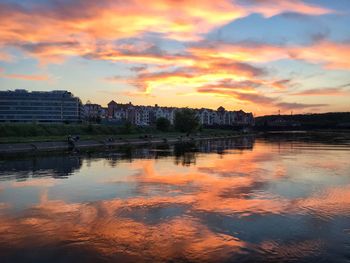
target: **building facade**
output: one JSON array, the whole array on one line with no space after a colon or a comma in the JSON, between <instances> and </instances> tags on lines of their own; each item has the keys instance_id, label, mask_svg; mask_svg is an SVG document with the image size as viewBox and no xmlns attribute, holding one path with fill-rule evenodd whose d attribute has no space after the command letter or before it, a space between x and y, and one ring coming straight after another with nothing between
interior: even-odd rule
<instances>
[{"instance_id":1,"label":"building facade","mask_svg":"<svg viewBox=\"0 0 350 263\"><path fill-rule=\"evenodd\" d=\"M0 91L0 122L46 122L51 123L74 122L80 122L84 120L100 122L102 120L121 124L127 122L131 123L138 126L150 126L156 124L157 119L162 118L168 119L171 125L174 125L176 112L182 108L168 107L161 107L157 105L151 106L147 106L133 105L131 102L126 104L117 103L113 100L108 104L108 108L104 108L98 104L94 104L89 102L83 106L80 99L67 91L59 91L41 92L37 91L29 92L25 90L16 90L12 91ZM200 109L194 109L200 123L204 126L252 126L255 124L253 114L242 111L227 111L224 107L220 107L216 110L208 109L204 108Z\"/></svg>"},{"instance_id":2,"label":"building facade","mask_svg":"<svg viewBox=\"0 0 350 263\"><path fill-rule=\"evenodd\" d=\"M88 103L83 106L84 112L84 119L88 121L98 122L99 121L104 117L105 113L105 112L101 105L92 103Z\"/></svg>"},{"instance_id":3,"label":"building facade","mask_svg":"<svg viewBox=\"0 0 350 263\"><path fill-rule=\"evenodd\" d=\"M156 104L155 106L138 106L131 103L125 104L121 104L111 101L108 105L108 120L120 123L127 121L137 126L147 126L154 125L157 119L162 118L167 118L172 126L175 120L176 111L182 108L168 107L161 107ZM224 107L220 107L216 110L208 109L204 108L200 109L193 109L198 117L200 123L204 126L255 126L254 118L252 113L246 113L242 110L238 111L227 111Z\"/></svg>"},{"instance_id":4,"label":"building facade","mask_svg":"<svg viewBox=\"0 0 350 263\"><path fill-rule=\"evenodd\" d=\"M80 99L69 92L60 90L47 92L35 91L30 92L26 90L16 90L12 91L0 91L0 122L44 122L51 123L74 122L80 122L83 117L83 107Z\"/></svg>"}]
</instances>

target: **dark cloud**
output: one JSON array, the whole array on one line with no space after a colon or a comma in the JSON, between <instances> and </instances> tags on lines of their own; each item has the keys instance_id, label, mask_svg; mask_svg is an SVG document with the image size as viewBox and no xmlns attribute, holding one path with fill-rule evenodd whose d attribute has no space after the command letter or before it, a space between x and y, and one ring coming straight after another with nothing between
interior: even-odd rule
<instances>
[{"instance_id":1,"label":"dark cloud","mask_svg":"<svg viewBox=\"0 0 350 263\"><path fill-rule=\"evenodd\" d=\"M292 95L299 96L336 96L349 95L350 93L350 91L347 89L345 88L350 87L350 83L345 83L347 84L343 84L336 87L330 88L320 88L305 90L294 93L290 94Z\"/></svg>"},{"instance_id":2,"label":"dark cloud","mask_svg":"<svg viewBox=\"0 0 350 263\"><path fill-rule=\"evenodd\" d=\"M271 97L264 95L260 93L251 93L239 91L241 87L232 85L233 86L225 85L227 86L221 85L211 85L207 86L204 86L197 89L198 92L207 93L211 93L220 95L224 95L233 97L236 99L247 102L256 104L265 107L263 106L273 107L284 110L296 110L313 108L322 107L328 106L328 104L317 104L297 103L281 102L279 98ZM253 89L253 87L250 88Z\"/></svg>"},{"instance_id":3,"label":"dark cloud","mask_svg":"<svg viewBox=\"0 0 350 263\"><path fill-rule=\"evenodd\" d=\"M329 37L330 33L329 29L325 29L325 31L323 32L319 32L311 35L311 40L312 42L316 42L316 43L318 42L327 40Z\"/></svg>"},{"instance_id":4,"label":"dark cloud","mask_svg":"<svg viewBox=\"0 0 350 263\"><path fill-rule=\"evenodd\" d=\"M251 76L259 76L266 75L269 73L266 69L259 67L254 66L250 64L241 62L235 62L231 60L227 59L227 60L222 59L221 61L215 62L212 63L213 68L219 68L223 69L225 68L229 71L236 72L234 71L241 72L250 73Z\"/></svg>"},{"instance_id":5,"label":"dark cloud","mask_svg":"<svg viewBox=\"0 0 350 263\"><path fill-rule=\"evenodd\" d=\"M147 65L139 65L137 66L133 66L129 68L130 70L136 73L140 73L143 72L148 68Z\"/></svg>"},{"instance_id":6,"label":"dark cloud","mask_svg":"<svg viewBox=\"0 0 350 263\"><path fill-rule=\"evenodd\" d=\"M78 48L80 45L81 44L77 41L62 41L60 42L47 42L27 43L22 43L14 44L26 51L30 52L31 53L40 53L43 51L54 48L67 49L71 49Z\"/></svg>"},{"instance_id":7,"label":"dark cloud","mask_svg":"<svg viewBox=\"0 0 350 263\"><path fill-rule=\"evenodd\" d=\"M302 109L315 108L328 106L330 104L315 104L297 103L291 103L281 102L274 105L285 110L297 110Z\"/></svg>"},{"instance_id":8,"label":"dark cloud","mask_svg":"<svg viewBox=\"0 0 350 263\"><path fill-rule=\"evenodd\" d=\"M209 90L215 91L216 89L217 91L224 90L231 90L229 91L238 90L243 90L241 89L248 90L253 90L258 87L262 86L262 84L258 82L249 80L241 81L235 81L228 79L220 81L221 82L217 84L207 85L203 87L198 88L198 91L201 92L204 90L208 91Z\"/></svg>"}]
</instances>

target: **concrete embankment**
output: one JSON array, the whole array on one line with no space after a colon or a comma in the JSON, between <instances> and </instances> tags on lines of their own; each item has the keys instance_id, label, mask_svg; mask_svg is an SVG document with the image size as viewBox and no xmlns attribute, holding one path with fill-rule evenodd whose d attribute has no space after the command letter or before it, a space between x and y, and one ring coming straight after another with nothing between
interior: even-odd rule
<instances>
[{"instance_id":1,"label":"concrete embankment","mask_svg":"<svg viewBox=\"0 0 350 263\"><path fill-rule=\"evenodd\" d=\"M171 138L166 139L160 138L119 140L114 141L90 140L85 140L74 142L74 145L62 141L50 142L19 143L5 144L0 144L0 155L14 154L19 153L25 153L51 151L65 151L74 149L81 150L91 148L110 148L128 145L136 145L158 144L167 143L188 142L202 140L231 138L239 136L237 135L233 136L217 137L193 137Z\"/></svg>"}]
</instances>

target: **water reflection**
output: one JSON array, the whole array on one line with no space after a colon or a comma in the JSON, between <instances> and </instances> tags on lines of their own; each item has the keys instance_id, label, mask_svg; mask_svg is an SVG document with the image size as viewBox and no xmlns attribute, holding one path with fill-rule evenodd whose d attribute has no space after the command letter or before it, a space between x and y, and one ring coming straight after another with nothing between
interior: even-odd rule
<instances>
[{"instance_id":1,"label":"water reflection","mask_svg":"<svg viewBox=\"0 0 350 263\"><path fill-rule=\"evenodd\" d=\"M83 160L89 165L93 161L100 159L108 160L109 166L115 167L119 161L123 161L127 160L131 162L135 159L145 159L143 158L157 159L171 156L175 156L174 161L176 164L189 165L195 163L197 153L202 153L217 152L223 154L225 149L252 149L254 144L254 137L248 136L235 139L217 140L206 140L197 142L177 143L173 145L165 144L147 148L141 147L124 146L114 151L93 152L80 154L74 153L66 155L53 155L47 156L43 155L35 156L29 156L21 158L15 157L4 159L0 159L0 180L7 180L9 176L13 176L17 179L25 179L31 177L51 176L55 178L63 178L71 175L81 168Z\"/></svg>"},{"instance_id":2,"label":"water reflection","mask_svg":"<svg viewBox=\"0 0 350 263\"><path fill-rule=\"evenodd\" d=\"M8 160L1 161L0 202L0 253L2 262L206 262L289 262L293 261L304 262L345 262L349 260L350 234L350 150L345 146L347 142L332 144L328 141L309 142L299 138L274 141L266 138L255 140L252 136L231 140L206 141L182 145L165 145L147 148L127 148L122 151Z\"/></svg>"},{"instance_id":3,"label":"water reflection","mask_svg":"<svg viewBox=\"0 0 350 263\"><path fill-rule=\"evenodd\" d=\"M30 177L36 177L51 176L54 178L64 178L70 175L74 174L74 172L80 169L82 165L82 161L81 157L73 156L45 156L37 157L34 156L26 158L20 159L0 160L0 180L16 179L20 180L24 180Z\"/></svg>"}]
</instances>

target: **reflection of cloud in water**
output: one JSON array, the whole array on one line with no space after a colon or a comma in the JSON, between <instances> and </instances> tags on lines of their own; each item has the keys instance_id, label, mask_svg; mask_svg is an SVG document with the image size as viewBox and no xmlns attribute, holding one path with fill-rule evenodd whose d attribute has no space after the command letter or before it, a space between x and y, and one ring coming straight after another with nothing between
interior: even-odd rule
<instances>
[{"instance_id":1,"label":"reflection of cloud in water","mask_svg":"<svg viewBox=\"0 0 350 263\"><path fill-rule=\"evenodd\" d=\"M329 188L322 192L313 195L307 198L299 199L296 200L296 207L301 210L301 213L316 215L321 218L328 219L341 215L350 217L350 185L347 185L343 187L339 187Z\"/></svg>"},{"instance_id":2,"label":"reflection of cloud in water","mask_svg":"<svg viewBox=\"0 0 350 263\"><path fill-rule=\"evenodd\" d=\"M52 178L34 178L36 179L32 179L23 181L16 181L11 183L11 186L15 188L22 187L50 187L56 184L57 182L58 181Z\"/></svg>"},{"instance_id":3,"label":"reflection of cloud in water","mask_svg":"<svg viewBox=\"0 0 350 263\"><path fill-rule=\"evenodd\" d=\"M139 203L137 199L124 202L119 200L98 202L93 204L68 204L61 201L49 201L42 198L42 203L32 209L26 217L14 219L4 218L0 220L2 236L0 243L2 247L7 247L9 254L14 252L16 248L25 247L29 249L34 247L51 246L53 250L64 241L67 246L83 246L99 254L103 257L112 259L119 254L122 259L130 261L149 260L165 261L171 258L178 258L191 261L213 261L226 258L234 252L239 252L245 243L229 235L215 233L193 217L188 216L171 218L156 225L151 225L122 216L122 210L135 207L144 207L143 203ZM161 200L150 200L158 206ZM32 238L32 242L26 241Z\"/></svg>"},{"instance_id":4,"label":"reflection of cloud in water","mask_svg":"<svg viewBox=\"0 0 350 263\"><path fill-rule=\"evenodd\" d=\"M262 242L258 250L260 255L264 256L261 260L276 262L284 262L287 258L289 262L290 261L298 261L309 256L314 256L318 254L322 249L324 245L324 241L318 239L314 240L307 240L299 242L294 242L286 244L280 244L275 241L269 240ZM259 256L256 257L259 258Z\"/></svg>"},{"instance_id":5,"label":"reflection of cloud in water","mask_svg":"<svg viewBox=\"0 0 350 263\"><path fill-rule=\"evenodd\" d=\"M240 255L245 247L252 249L261 256L265 256L269 259L280 260L287 257L297 259L315 253L320 250L323 244L320 240L313 240L290 244L280 244L274 241L265 241L261 244L253 245L226 234L213 232L206 225L197 219L196 214L201 212L220 213L252 212L256 214L273 213L302 213L306 206L316 212L336 215L349 212L344 209L349 206L350 188L332 189L325 197L314 197L297 200L281 201L262 199L258 200L221 198L213 193L200 193L190 196L186 195L170 197L130 198L125 200L117 199L84 204L80 203L68 203L58 200L48 200L46 191L42 193L40 204L31 208L23 217L12 218L3 216L0 220L1 247L9 249L7 253L13 253L16 248L28 247L27 249L51 246L54 251L60 243L65 242L68 247L83 247L93 253L97 253L106 258L114 258L117 254L124 260L154 260L165 261L170 258L179 258L191 261L213 261ZM155 209L162 210L171 207L181 207L181 212L155 222L148 222L142 216L137 218L133 212L142 210L143 216L149 216ZM331 201L323 201L332 195Z\"/></svg>"},{"instance_id":6,"label":"reflection of cloud in water","mask_svg":"<svg viewBox=\"0 0 350 263\"><path fill-rule=\"evenodd\" d=\"M4 202L0 202L0 210L3 209L9 208L10 205L9 204Z\"/></svg>"},{"instance_id":7,"label":"reflection of cloud in water","mask_svg":"<svg viewBox=\"0 0 350 263\"><path fill-rule=\"evenodd\" d=\"M59 254L62 260L73 261L61 255L70 255L84 261L94 262L107 260L116 261L180 261L215 262L223 260L274 262L289 260L301 261L324 254L333 245L341 248L348 240L348 233L342 230L346 237L339 235L335 238L334 233L343 226L349 229L350 205L350 185L344 163L346 156L320 151L316 158L310 151L280 147L259 142L254 146L254 150L229 149L219 154L195 153L195 165L176 165L173 158L150 158L142 152L143 159L135 159L130 163L124 161L113 167L104 159L91 158L90 167L84 162L80 174L61 181L59 187L66 187L68 195L80 190L83 175L93 172L99 173L87 175L101 189L129 186L132 194L118 199L113 191L108 199L95 199L72 202L67 199L53 198L52 191L57 186L52 178L33 178L29 180L2 184L5 192L11 190L27 190L25 186L42 186L31 190L41 191L39 203L16 214L6 213L8 204L4 203L0 219L0 254L13 259L19 249L27 253L51 251L50 255ZM326 166L319 166L315 174L304 172L312 160L328 159L332 161L332 169L343 171L342 176L334 176ZM69 193L72 180L80 178ZM282 195L286 189L296 193ZM54 258L47 257L45 261L54 262ZM292 188L301 185L304 191ZM148 151L156 155L160 151ZM83 191L91 191L89 185ZM341 221L343 225L336 226Z\"/></svg>"}]
</instances>

